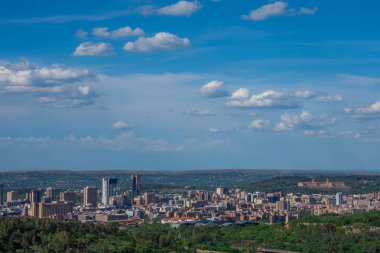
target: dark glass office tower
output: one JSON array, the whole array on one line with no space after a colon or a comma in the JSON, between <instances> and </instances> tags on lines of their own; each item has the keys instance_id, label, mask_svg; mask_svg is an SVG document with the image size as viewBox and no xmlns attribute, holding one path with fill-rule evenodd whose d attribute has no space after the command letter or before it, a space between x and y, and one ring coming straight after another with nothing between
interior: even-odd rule
<instances>
[{"instance_id":1,"label":"dark glass office tower","mask_svg":"<svg viewBox=\"0 0 380 253\"><path fill-rule=\"evenodd\" d=\"M132 186L132 193L131 200L133 204L133 202L135 197L141 195L141 175L137 173L133 173L131 176Z\"/></svg>"}]
</instances>

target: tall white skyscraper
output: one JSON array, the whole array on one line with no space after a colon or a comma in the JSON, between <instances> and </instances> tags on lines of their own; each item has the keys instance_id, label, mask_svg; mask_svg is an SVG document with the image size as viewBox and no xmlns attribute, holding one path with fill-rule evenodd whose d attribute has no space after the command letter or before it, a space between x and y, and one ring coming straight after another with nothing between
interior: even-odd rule
<instances>
[{"instance_id":1,"label":"tall white skyscraper","mask_svg":"<svg viewBox=\"0 0 380 253\"><path fill-rule=\"evenodd\" d=\"M342 192L338 192L337 194L336 192L336 206L339 206L343 204L343 199Z\"/></svg>"},{"instance_id":2,"label":"tall white skyscraper","mask_svg":"<svg viewBox=\"0 0 380 253\"><path fill-rule=\"evenodd\" d=\"M103 178L102 183L102 203L105 205L109 205L110 203L110 198L117 195L117 179L115 178Z\"/></svg>"}]
</instances>

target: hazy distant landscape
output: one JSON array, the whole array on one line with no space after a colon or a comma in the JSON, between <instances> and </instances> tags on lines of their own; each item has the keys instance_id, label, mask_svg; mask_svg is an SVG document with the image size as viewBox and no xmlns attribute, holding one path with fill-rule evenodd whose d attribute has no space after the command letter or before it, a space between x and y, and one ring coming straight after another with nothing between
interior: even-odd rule
<instances>
[{"instance_id":1,"label":"hazy distant landscape","mask_svg":"<svg viewBox=\"0 0 380 253\"><path fill-rule=\"evenodd\" d=\"M142 186L144 191L158 190L162 188L183 188L209 190L213 190L218 187L237 188L241 188L242 190L266 192L291 192L306 193L321 192L321 189L308 189L297 187L298 181L311 181L313 178L318 181L326 181L326 179L345 182L350 188L344 191L348 193L357 193L380 190L380 173L372 172L363 172L359 173L351 172L322 171L276 170L198 170L194 171L138 171L142 176ZM125 191L130 189L130 174L136 170L96 170L90 171L56 170L42 170L40 171L24 171L0 172L0 178L3 183L5 188L20 189L25 189L44 188L50 186L59 189L75 189L82 188L88 185L96 186L101 188L101 178L114 177L118 179L120 190ZM325 189L322 193L334 193L337 189Z\"/></svg>"}]
</instances>

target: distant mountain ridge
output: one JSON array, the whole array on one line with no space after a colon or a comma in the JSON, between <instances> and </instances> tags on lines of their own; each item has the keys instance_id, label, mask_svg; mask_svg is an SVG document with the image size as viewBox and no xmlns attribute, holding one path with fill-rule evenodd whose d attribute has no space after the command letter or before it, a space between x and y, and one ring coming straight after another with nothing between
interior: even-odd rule
<instances>
[{"instance_id":1,"label":"distant mountain ridge","mask_svg":"<svg viewBox=\"0 0 380 253\"><path fill-rule=\"evenodd\" d=\"M256 190L257 187L251 187L262 185L261 189L271 190L282 189L288 189L298 190L297 185L298 181L306 181L321 177L324 181L327 178L335 178L344 177L351 182L354 179L364 175L366 179L373 177L377 177L379 173L320 171L314 170L310 171L288 170L265 170L221 169L219 170L198 170L176 171L127 170L96 170L88 171L66 170L50 170L12 171L0 172L0 181L3 182L6 189L19 189L23 191L26 189L43 188L51 186L60 189L80 189L86 186L93 185L101 188L101 179L104 177L114 177L118 178L118 184L122 190L128 190L130 186L130 174L133 172L139 172L142 176L142 180L143 186L146 191L167 187L172 188L192 188L208 190L213 190L217 187L239 188L250 190ZM274 187L267 187L265 186L276 186Z\"/></svg>"}]
</instances>

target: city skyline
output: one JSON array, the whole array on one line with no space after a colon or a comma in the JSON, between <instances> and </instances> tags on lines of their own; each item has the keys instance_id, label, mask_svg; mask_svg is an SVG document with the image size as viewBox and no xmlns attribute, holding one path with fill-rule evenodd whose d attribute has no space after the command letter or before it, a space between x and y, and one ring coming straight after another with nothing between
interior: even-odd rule
<instances>
[{"instance_id":1,"label":"city skyline","mask_svg":"<svg viewBox=\"0 0 380 253\"><path fill-rule=\"evenodd\" d=\"M345 0L344 4L327 1L229 1L123 1L101 2L67 0L64 7L46 0L34 2L20 0L6 3L0 11L0 31L3 35L0 44L0 170L59 169L85 170L102 169L184 170L193 169L265 169L380 170L380 73L380 36L378 10L379 2Z\"/></svg>"},{"instance_id":2,"label":"city skyline","mask_svg":"<svg viewBox=\"0 0 380 253\"><path fill-rule=\"evenodd\" d=\"M278 188L269 188L265 191L254 191L249 185L242 188L219 186L211 190L201 189L189 186L168 188L157 185L157 189L152 191L147 188L142 190L141 175L134 171L130 176L129 186L123 191L118 191L117 178L101 178L102 190L92 186L87 186L82 189L55 188L51 186L35 189L29 192L23 189L21 194L16 190L12 190L12 185L8 184L6 195L6 201L0 203L1 216L10 217L25 216L54 219L64 221L79 221L85 223L101 224L107 222L115 222L120 225L130 224L141 225L141 219L159 219L161 224L170 224L174 229L181 226L213 224L230 227L233 223L239 226L251 224L284 222L285 227L289 228L289 219L299 219L307 213L318 216L335 213L336 215L368 213L377 211L380 207L379 191L371 192L355 185L346 186L344 181L330 182L328 177L325 182L316 181L312 177L310 181L287 184L283 191ZM4 195L2 184L0 181L0 198ZM372 181L361 179L360 183L366 185ZM297 192L293 192L295 185L299 186ZM355 192L360 188L362 193ZM338 192L342 189L346 192Z\"/></svg>"}]
</instances>

